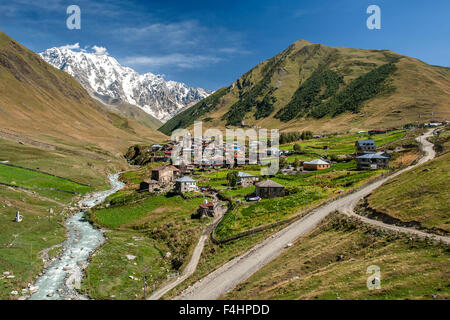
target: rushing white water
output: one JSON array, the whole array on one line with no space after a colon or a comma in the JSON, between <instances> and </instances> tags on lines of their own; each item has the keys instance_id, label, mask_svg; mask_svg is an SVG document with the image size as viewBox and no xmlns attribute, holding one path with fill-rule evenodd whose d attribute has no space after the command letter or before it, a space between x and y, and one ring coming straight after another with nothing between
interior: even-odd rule
<instances>
[{"instance_id":1,"label":"rushing white water","mask_svg":"<svg viewBox=\"0 0 450 320\"><path fill-rule=\"evenodd\" d=\"M50 299L54 300L69 299L87 299L78 293L76 289L80 283L83 273L83 269L88 265L88 259L94 250L104 243L105 239L101 231L92 226L88 221L84 219L84 212L79 212L69 218L65 223L67 230L68 238L63 245L63 252L60 259L56 260L47 268L42 276L37 279L35 286L39 289L29 298L33 300ZM119 173L109 176L111 186L110 190L100 192L88 195L80 201L81 206L85 208L90 208L102 202L109 196L115 193L124 187L123 183L119 181Z\"/></svg>"}]
</instances>

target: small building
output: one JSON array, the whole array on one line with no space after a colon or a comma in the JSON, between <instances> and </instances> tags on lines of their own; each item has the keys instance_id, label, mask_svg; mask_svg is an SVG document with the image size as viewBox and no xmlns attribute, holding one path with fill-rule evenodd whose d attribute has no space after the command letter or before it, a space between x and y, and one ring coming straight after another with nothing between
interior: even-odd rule
<instances>
[{"instance_id":1,"label":"small building","mask_svg":"<svg viewBox=\"0 0 450 320\"><path fill-rule=\"evenodd\" d=\"M303 162L303 168L306 170L320 170L327 169L331 167L331 164L323 160L319 159L316 159L314 160L306 162Z\"/></svg>"},{"instance_id":2,"label":"small building","mask_svg":"<svg viewBox=\"0 0 450 320\"><path fill-rule=\"evenodd\" d=\"M265 199L272 198L281 197L285 195L285 187L282 185L271 180L266 180L255 184L257 190L255 191L256 195L257 196L261 198L267 198Z\"/></svg>"},{"instance_id":3,"label":"small building","mask_svg":"<svg viewBox=\"0 0 450 320\"><path fill-rule=\"evenodd\" d=\"M355 142L356 150L356 155L358 156L366 154L376 153L376 142L375 144L374 140L359 140Z\"/></svg>"},{"instance_id":4,"label":"small building","mask_svg":"<svg viewBox=\"0 0 450 320\"><path fill-rule=\"evenodd\" d=\"M177 182L176 183L175 186L175 191L178 193L190 192L197 191L197 182L193 179L187 176L185 176L175 181Z\"/></svg>"},{"instance_id":5,"label":"small building","mask_svg":"<svg viewBox=\"0 0 450 320\"><path fill-rule=\"evenodd\" d=\"M357 165L357 169L360 170L375 170L380 169L387 168L389 164L389 158L378 154L365 154L367 155L363 155L356 158Z\"/></svg>"},{"instance_id":6,"label":"small building","mask_svg":"<svg viewBox=\"0 0 450 320\"><path fill-rule=\"evenodd\" d=\"M141 181L139 191L142 192L146 192L146 191L150 192L154 192L155 190L155 189L159 188L160 185L159 185L158 181L150 179Z\"/></svg>"},{"instance_id":7,"label":"small building","mask_svg":"<svg viewBox=\"0 0 450 320\"><path fill-rule=\"evenodd\" d=\"M178 172L179 170L173 166L161 166L152 170L152 172L151 179L152 179L162 184L166 184L170 183L174 181L174 171Z\"/></svg>"},{"instance_id":8,"label":"small building","mask_svg":"<svg viewBox=\"0 0 450 320\"><path fill-rule=\"evenodd\" d=\"M206 217L214 217L215 215L215 207L214 203L210 202L209 203L206 199L205 202L206 203L201 204L197 212L200 219Z\"/></svg>"},{"instance_id":9,"label":"small building","mask_svg":"<svg viewBox=\"0 0 450 320\"><path fill-rule=\"evenodd\" d=\"M250 174L243 172L238 172L238 183L243 187L248 187L253 185L260 180L259 179L259 178Z\"/></svg>"}]
</instances>

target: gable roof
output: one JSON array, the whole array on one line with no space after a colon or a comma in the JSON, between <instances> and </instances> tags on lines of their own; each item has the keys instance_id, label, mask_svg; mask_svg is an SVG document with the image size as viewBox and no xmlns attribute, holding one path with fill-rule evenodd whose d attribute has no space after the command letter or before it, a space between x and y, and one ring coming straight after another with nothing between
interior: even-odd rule
<instances>
[{"instance_id":1,"label":"gable roof","mask_svg":"<svg viewBox=\"0 0 450 320\"><path fill-rule=\"evenodd\" d=\"M244 172L238 172L238 177L243 178L245 178L256 177L252 175Z\"/></svg>"},{"instance_id":2,"label":"gable roof","mask_svg":"<svg viewBox=\"0 0 450 320\"><path fill-rule=\"evenodd\" d=\"M260 182L255 185L258 187L263 187L280 188L284 188L284 186L271 180L266 180L261 182Z\"/></svg>"},{"instance_id":3,"label":"gable roof","mask_svg":"<svg viewBox=\"0 0 450 320\"><path fill-rule=\"evenodd\" d=\"M304 164L322 165L327 165L331 164L321 159L316 159L308 162L304 162Z\"/></svg>"},{"instance_id":4,"label":"gable roof","mask_svg":"<svg viewBox=\"0 0 450 320\"><path fill-rule=\"evenodd\" d=\"M175 181L177 182L196 182L195 180L190 177L186 176L185 176L177 180Z\"/></svg>"},{"instance_id":5,"label":"gable roof","mask_svg":"<svg viewBox=\"0 0 450 320\"><path fill-rule=\"evenodd\" d=\"M159 184L159 182L155 180L149 179L144 180L142 181L151 185L152 184Z\"/></svg>"},{"instance_id":6,"label":"gable roof","mask_svg":"<svg viewBox=\"0 0 450 320\"><path fill-rule=\"evenodd\" d=\"M164 166L160 166L153 169L151 170L154 171L158 171L167 170L178 171L180 170L175 167L171 165L166 165Z\"/></svg>"},{"instance_id":7,"label":"gable roof","mask_svg":"<svg viewBox=\"0 0 450 320\"><path fill-rule=\"evenodd\" d=\"M390 158L381 155L375 154L367 154L360 156L355 159L388 159Z\"/></svg>"},{"instance_id":8,"label":"gable roof","mask_svg":"<svg viewBox=\"0 0 450 320\"><path fill-rule=\"evenodd\" d=\"M359 145L376 145L375 141L373 140L358 140L356 143Z\"/></svg>"}]
</instances>

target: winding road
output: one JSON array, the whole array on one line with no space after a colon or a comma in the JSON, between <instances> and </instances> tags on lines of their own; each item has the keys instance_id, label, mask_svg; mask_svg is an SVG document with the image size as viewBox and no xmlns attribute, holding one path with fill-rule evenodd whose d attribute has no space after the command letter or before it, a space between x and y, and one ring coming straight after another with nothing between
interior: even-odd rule
<instances>
[{"instance_id":1,"label":"winding road","mask_svg":"<svg viewBox=\"0 0 450 320\"><path fill-rule=\"evenodd\" d=\"M432 144L426 139L434 134L432 130L417 139L421 146L424 155L416 164L395 173L383 179L377 181L353 193L338 199L316 209L304 217L268 238L240 256L235 258L197 282L183 292L174 299L183 300L210 300L218 298L232 289L279 255L286 247L289 243L293 243L300 237L306 234L312 230L325 218L331 213L337 210L360 219L364 222L384 228L401 232L411 233L423 237L430 237L450 243L450 238L429 234L413 229L397 227L356 215L353 210L357 203L387 181L434 158L435 154Z\"/></svg>"},{"instance_id":2,"label":"winding road","mask_svg":"<svg viewBox=\"0 0 450 320\"><path fill-rule=\"evenodd\" d=\"M218 213L215 217L213 221L206 227L201 236L194 250L190 260L188 264L184 270L181 276L159 289L150 296L147 300L158 300L165 294L171 290L184 281L195 272L206 242L211 233L228 209L221 204L217 208Z\"/></svg>"}]
</instances>

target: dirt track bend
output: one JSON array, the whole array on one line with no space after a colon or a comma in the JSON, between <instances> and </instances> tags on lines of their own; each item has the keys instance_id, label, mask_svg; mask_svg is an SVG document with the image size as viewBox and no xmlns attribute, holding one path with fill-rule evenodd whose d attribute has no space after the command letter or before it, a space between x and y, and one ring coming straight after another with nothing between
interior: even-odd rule
<instances>
[{"instance_id":1,"label":"dirt track bend","mask_svg":"<svg viewBox=\"0 0 450 320\"><path fill-rule=\"evenodd\" d=\"M432 144L425 139L432 136L432 131L430 131L417 139L422 146L422 150L425 154L418 163L374 183L369 185L358 191L336 200L314 210L306 216L290 225L257 245L242 255L230 261L194 284L174 299L185 300L210 300L219 298L222 295L231 290L238 284L246 279L281 253L287 244L295 242L299 238L312 230L326 217L332 212L339 210L349 215L355 216L368 223L389 229L404 232L413 233L420 236L430 237L450 243L450 238L427 234L414 229L403 228L389 225L363 217L358 216L353 213L354 206L362 199L385 182L402 173L426 162L434 158L435 154Z\"/></svg>"},{"instance_id":2,"label":"dirt track bend","mask_svg":"<svg viewBox=\"0 0 450 320\"><path fill-rule=\"evenodd\" d=\"M154 292L147 300L158 300L165 294L172 289L184 281L195 272L206 242L211 233L227 210L221 203L218 208L219 214L215 218L212 223L209 224L202 233L202 234L194 250L190 260L188 264L180 277Z\"/></svg>"}]
</instances>

